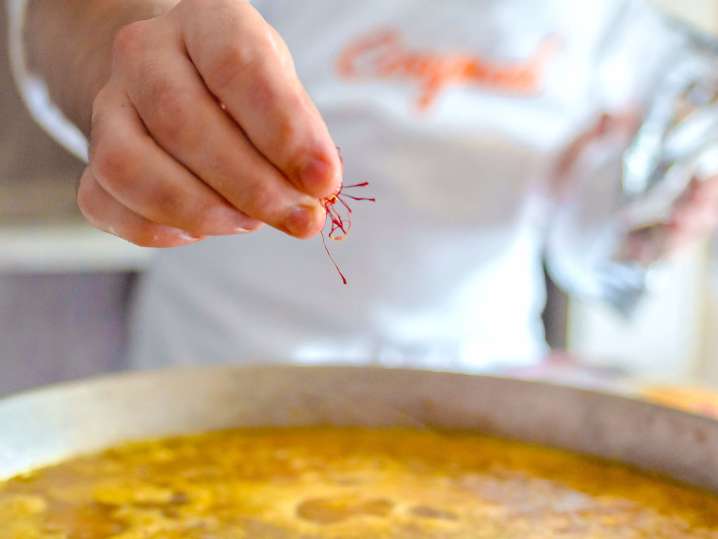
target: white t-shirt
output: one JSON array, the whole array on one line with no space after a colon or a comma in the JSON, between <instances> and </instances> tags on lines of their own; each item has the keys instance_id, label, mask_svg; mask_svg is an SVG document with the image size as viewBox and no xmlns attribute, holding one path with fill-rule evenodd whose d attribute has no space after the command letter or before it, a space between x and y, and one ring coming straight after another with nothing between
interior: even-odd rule
<instances>
[{"instance_id":1,"label":"white t-shirt","mask_svg":"<svg viewBox=\"0 0 718 539\"><path fill-rule=\"evenodd\" d=\"M240 361L363 362L475 371L508 364L537 362L546 352L540 316L545 300L541 255L550 205L547 196L552 167L562 148L604 108L621 109L645 98L672 37L659 20L640 0L452 0L447 2L316 0L258 0L255 5L286 40L294 56L299 75L318 106L344 156L346 182L368 180L376 205L356 204L352 234L345 242L329 245L350 281L343 287L319 240L297 241L268 228L252 235L211 239L192 246L159 252L142 281L134 308L131 360L135 367L153 367L175 363ZM12 46L19 81L34 115L71 150L83 156L85 141L61 117L48 101L41 83L24 70L18 42Z\"/></svg>"}]
</instances>

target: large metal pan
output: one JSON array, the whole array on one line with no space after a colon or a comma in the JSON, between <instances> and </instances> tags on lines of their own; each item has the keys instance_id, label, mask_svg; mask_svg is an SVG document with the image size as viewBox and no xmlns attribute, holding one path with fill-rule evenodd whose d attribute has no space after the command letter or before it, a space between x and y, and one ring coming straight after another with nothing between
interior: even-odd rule
<instances>
[{"instance_id":1,"label":"large metal pan","mask_svg":"<svg viewBox=\"0 0 718 539\"><path fill-rule=\"evenodd\" d=\"M718 422L623 397L542 383L480 376L375 368L268 366L229 366L122 375L39 390L0 401L0 479L82 453L94 451L126 440L241 426L334 424L349 425L407 425L427 427L473 429L522 440L555 446L625 462L718 492Z\"/></svg>"}]
</instances>

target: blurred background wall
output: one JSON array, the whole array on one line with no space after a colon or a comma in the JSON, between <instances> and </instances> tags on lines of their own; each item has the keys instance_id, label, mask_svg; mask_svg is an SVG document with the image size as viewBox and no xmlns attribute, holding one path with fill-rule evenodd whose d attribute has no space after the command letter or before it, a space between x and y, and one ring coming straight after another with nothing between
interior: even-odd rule
<instances>
[{"instance_id":1,"label":"blurred background wall","mask_svg":"<svg viewBox=\"0 0 718 539\"><path fill-rule=\"evenodd\" d=\"M95 233L83 224L75 205L75 184L83 166L48 137L28 116L13 85L7 62L5 30L5 11L0 14L0 215L0 394L48 382L75 378L122 367L122 353L125 334L125 310L134 272L145 255L116 239Z\"/></svg>"}]
</instances>

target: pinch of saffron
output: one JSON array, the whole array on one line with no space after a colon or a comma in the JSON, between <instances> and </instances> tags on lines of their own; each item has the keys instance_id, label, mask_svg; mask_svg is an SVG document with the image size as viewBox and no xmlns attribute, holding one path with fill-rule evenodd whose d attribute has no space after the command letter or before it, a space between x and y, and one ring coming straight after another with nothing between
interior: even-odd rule
<instances>
[{"instance_id":1,"label":"pinch of saffron","mask_svg":"<svg viewBox=\"0 0 718 539\"><path fill-rule=\"evenodd\" d=\"M360 182L354 184L342 186L336 194L326 198L322 201L326 214L326 222L321 234L324 248L327 254L338 273L344 285L348 285L348 281L332 254L327 243L327 238L334 241L341 241L347 238L352 226L352 209L347 200L374 202L377 200L373 197L362 197L346 194L344 191L348 189L363 188L368 186L369 182ZM325 233L327 226L330 230Z\"/></svg>"}]
</instances>

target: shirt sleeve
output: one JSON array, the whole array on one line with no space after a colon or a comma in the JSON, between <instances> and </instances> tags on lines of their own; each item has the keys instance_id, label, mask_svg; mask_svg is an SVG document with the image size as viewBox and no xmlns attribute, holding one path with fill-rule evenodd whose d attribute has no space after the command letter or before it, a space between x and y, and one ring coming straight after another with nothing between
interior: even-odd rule
<instances>
[{"instance_id":1,"label":"shirt sleeve","mask_svg":"<svg viewBox=\"0 0 718 539\"><path fill-rule=\"evenodd\" d=\"M83 133L65 117L61 110L51 100L45 81L40 77L30 71L27 62L23 36L28 0L6 0L6 5L8 17L8 48L10 65L14 79L23 100L35 121L61 145L71 153L84 161L88 160L88 142Z\"/></svg>"}]
</instances>

